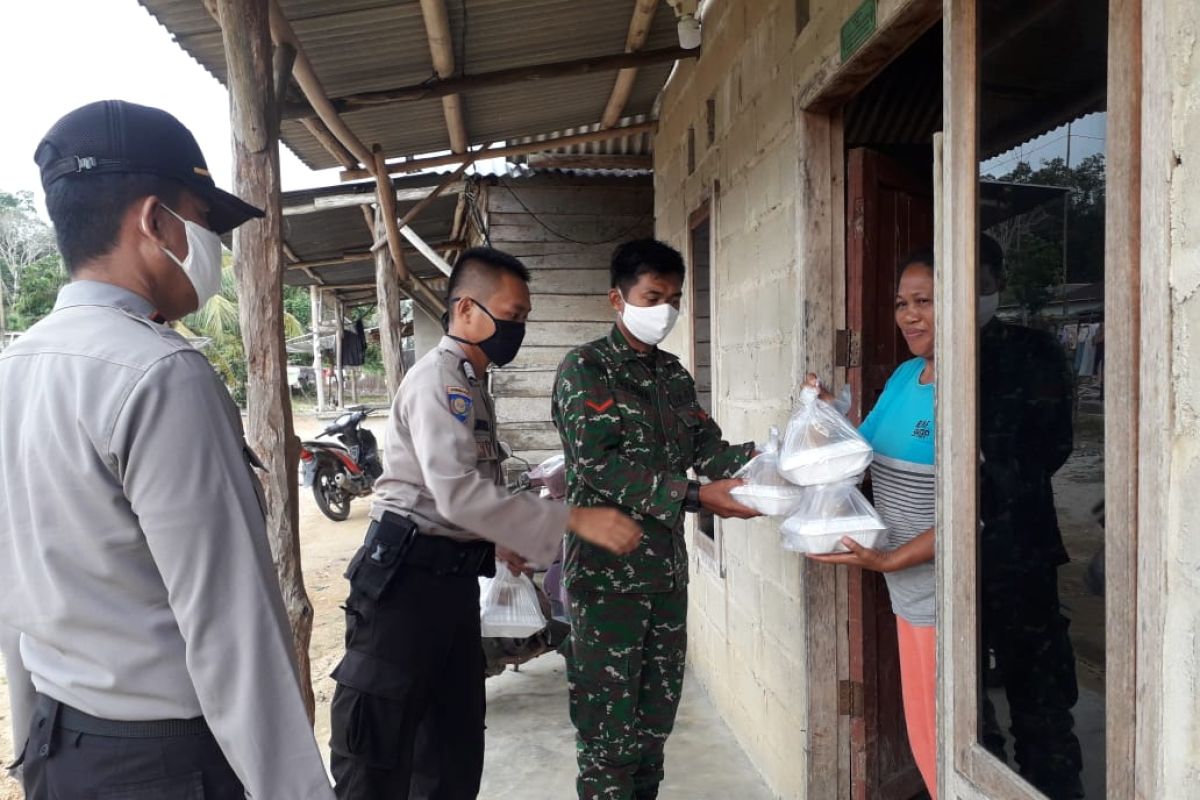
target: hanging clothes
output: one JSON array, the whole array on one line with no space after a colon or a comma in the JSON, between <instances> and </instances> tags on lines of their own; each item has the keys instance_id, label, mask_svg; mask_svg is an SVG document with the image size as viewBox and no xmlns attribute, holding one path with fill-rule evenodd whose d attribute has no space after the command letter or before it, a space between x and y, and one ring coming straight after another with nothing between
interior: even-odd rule
<instances>
[{"instance_id":1,"label":"hanging clothes","mask_svg":"<svg viewBox=\"0 0 1200 800\"><path fill-rule=\"evenodd\" d=\"M342 329L342 364L346 367L356 367L363 365L365 352L364 337L360 332L362 328L362 322L358 321L353 329Z\"/></svg>"}]
</instances>

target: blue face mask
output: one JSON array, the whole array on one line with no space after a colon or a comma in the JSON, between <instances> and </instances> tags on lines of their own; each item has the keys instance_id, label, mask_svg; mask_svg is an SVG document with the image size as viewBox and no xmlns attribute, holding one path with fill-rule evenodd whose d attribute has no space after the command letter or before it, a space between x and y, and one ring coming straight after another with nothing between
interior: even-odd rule
<instances>
[{"instance_id":1,"label":"blue face mask","mask_svg":"<svg viewBox=\"0 0 1200 800\"><path fill-rule=\"evenodd\" d=\"M461 343L478 346L493 364L503 367L512 361L520 350L525 335L526 323L497 319L483 304L472 298L468 298L493 321L495 329L492 335L479 342L471 342L448 333L450 338ZM448 329L448 313L443 319L443 325ZM450 298L451 304L462 298Z\"/></svg>"}]
</instances>

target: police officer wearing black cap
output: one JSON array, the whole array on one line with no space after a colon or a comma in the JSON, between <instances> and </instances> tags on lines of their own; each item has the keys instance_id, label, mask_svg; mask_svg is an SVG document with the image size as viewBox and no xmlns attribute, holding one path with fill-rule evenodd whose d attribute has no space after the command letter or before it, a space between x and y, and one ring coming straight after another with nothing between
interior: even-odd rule
<instances>
[{"instance_id":1,"label":"police officer wearing black cap","mask_svg":"<svg viewBox=\"0 0 1200 800\"><path fill-rule=\"evenodd\" d=\"M266 798L331 800L332 793L301 698L291 636L267 539L256 460L245 445L239 412L207 360L161 320L176 320L202 306L220 287L221 247L219 235L263 213L215 186L193 135L167 112L108 100L78 108L52 126L35 153L62 257L72 277L51 313L0 355L0 572L0 627L16 632L17 646L5 648L8 667L26 673L36 694L15 705L32 709L21 765L27 798Z\"/></svg>"}]
</instances>

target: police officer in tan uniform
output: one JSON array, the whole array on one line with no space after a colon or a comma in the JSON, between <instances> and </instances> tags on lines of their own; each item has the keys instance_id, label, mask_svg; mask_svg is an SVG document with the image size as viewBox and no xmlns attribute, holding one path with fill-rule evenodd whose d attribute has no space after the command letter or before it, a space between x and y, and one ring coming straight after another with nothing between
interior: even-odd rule
<instances>
[{"instance_id":1,"label":"police officer in tan uniform","mask_svg":"<svg viewBox=\"0 0 1200 800\"><path fill-rule=\"evenodd\" d=\"M552 562L568 527L583 539L619 555L636 549L642 532L630 518L611 508L573 508L524 493L510 496L503 483L492 401L485 384L487 366L508 364L518 353L531 307L527 271L518 259L490 248L474 248L460 256L448 281L448 335L409 371L395 399L384 441L384 466L366 540L346 571L352 586L346 606L346 654L333 675L338 684L332 704L331 764L339 799L456 800L477 797L482 772L484 741L484 657L480 642L478 577L493 575L496 556L512 564Z\"/></svg>"}]
</instances>

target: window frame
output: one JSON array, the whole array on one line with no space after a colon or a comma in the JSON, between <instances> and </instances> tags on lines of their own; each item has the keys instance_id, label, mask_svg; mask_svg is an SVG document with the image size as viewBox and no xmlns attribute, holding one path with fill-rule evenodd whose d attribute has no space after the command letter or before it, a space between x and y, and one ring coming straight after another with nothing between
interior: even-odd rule
<instances>
[{"instance_id":1,"label":"window frame","mask_svg":"<svg viewBox=\"0 0 1200 800\"><path fill-rule=\"evenodd\" d=\"M946 0L944 7L944 139L935 152L935 261L958 268L938 271L936 311L940 332L936 345L938 516L937 537L940 793L948 797L1038 800L1044 797L985 749L979 740L977 569L977 432L976 281L978 219L978 0ZM1109 0L1108 108L1105 272L1106 381L1124 390L1105 395L1106 603L1106 798L1130 798L1148 764L1139 756L1136 666L1139 658L1138 505L1148 483L1139 474L1140 423L1146 423L1139 403L1144 387L1140 367L1147 331L1137 310L1144 301L1141 231L1142 0Z\"/></svg>"}]
</instances>

